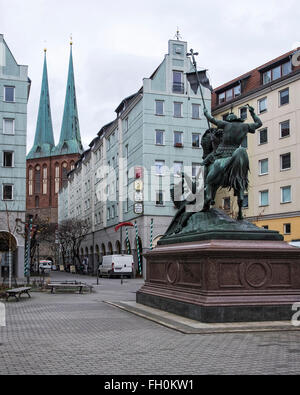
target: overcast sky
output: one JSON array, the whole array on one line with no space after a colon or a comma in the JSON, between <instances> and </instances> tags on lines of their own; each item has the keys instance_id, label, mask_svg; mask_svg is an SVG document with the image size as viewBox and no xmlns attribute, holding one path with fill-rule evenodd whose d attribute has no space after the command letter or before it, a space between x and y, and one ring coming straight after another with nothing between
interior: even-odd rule
<instances>
[{"instance_id":1,"label":"overcast sky","mask_svg":"<svg viewBox=\"0 0 300 395\"><path fill-rule=\"evenodd\" d=\"M28 151L33 144L41 84L43 60L43 48L47 47L48 74L53 125L56 143L58 142L62 119L68 68L70 33L73 35L73 55L79 117L82 140L85 148L96 135L102 126L115 118L114 110L123 99L138 90L142 85L142 78L150 76L163 59L168 49L168 40L174 38L178 26L183 40L188 42L188 47L199 51L198 66L208 68L212 86L216 87L290 50L300 44L300 0L254 0L245 2L240 0L206 0L114 0L110 1L90 0L0 0L0 30L18 63L28 65L32 85L28 108Z\"/></svg>"}]
</instances>

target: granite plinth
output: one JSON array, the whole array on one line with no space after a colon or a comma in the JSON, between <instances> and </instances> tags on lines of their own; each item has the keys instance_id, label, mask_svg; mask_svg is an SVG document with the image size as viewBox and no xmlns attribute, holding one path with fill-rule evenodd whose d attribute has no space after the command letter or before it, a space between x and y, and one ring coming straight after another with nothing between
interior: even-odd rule
<instances>
[{"instance_id":1,"label":"granite plinth","mask_svg":"<svg viewBox=\"0 0 300 395\"><path fill-rule=\"evenodd\" d=\"M146 254L147 264L147 274L144 286L138 291L136 299L139 303L203 322L211 323L270 321L283 321L290 320L294 313L292 309L293 304L300 301L300 249L293 247L282 241L254 240L209 240L165 245L161 245Z\"/></svg>"}]
</instances>

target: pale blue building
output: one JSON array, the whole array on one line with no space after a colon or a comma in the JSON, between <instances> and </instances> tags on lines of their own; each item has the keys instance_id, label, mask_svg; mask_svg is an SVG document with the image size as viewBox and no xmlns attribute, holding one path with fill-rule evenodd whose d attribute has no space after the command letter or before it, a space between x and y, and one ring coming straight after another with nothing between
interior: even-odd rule
<instances>
[{"instance_id":1,"label":"pale blue building","mask_svg":"<svg viewBox=\"0 0 300 395\"><path fill-rule=\"evenodd\" d=\"M125 239L125 229L121 237L120 231L115 232L115 226L121 222L128 221L137 223L140 248L140 252L146 252L150 247L150 224L153 219L152 240L154 245L167 229L176 211L170 197L170 184L180 182L182 169L192 177L197 174L202 158L201 138L209 126L203 114L203 103L199 88L195 93L187 79L187 74L195 72L190 59L187 55L188 49L186 41L169 40L167 53L161 63L149 78L144 78L142 86L139 91L123 100L116 109L116 119L103 127L75 167L74 171L70 173L67 188L60 192L59 209L59 220L69 217L80 217L91 221L91 233L83 243L81 252L83 256L88 255L95 268L102 255L126 251L128 246ZM134 228L128 228L129 244L138 267L136 233ZM210 111L211 103L211 91L204 85L202 89L206 106ZM146 263L141 262L144 272Z\"/></svg>"},{"instance_id":2,"label":"pale blue building","mask_svg":"<svg viewBox=\"0 0 300 395\"><path fill-rule=\"evenodd\" d=\"M28 77L28 66L23 66L18 64L4 39L3 35L0 33L0 189L0 260L1 264L0 277L4 277L8 276L8 269L10 258L12 263L13 275L18 278L24 278L24 227L26 204L26 145L27 123L27 106L30 89L30 81Z\"/></svg>"}]
</instances>

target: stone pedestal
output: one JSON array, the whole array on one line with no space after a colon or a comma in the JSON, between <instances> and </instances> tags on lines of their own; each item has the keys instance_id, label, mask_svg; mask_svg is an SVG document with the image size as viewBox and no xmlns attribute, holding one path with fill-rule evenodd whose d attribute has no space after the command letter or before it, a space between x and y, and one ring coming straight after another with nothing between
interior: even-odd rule
<instances>
[{"instance_id":1,"label":"stone pedestal","mask_svg":"<svg viewBox=\"0 0 300 395\"><path fill-rule=\"evenodd\" d=\"M300 249L293 247L282 241L254 240L210 240L206 241L194 241L178 244L161 245L144 255L147 260L147 275L145 284L137 293L136 302L206 323L282 321L291 320L294 313L291 308L293 304L300 301Z\"/></svg>"}]
</instances>

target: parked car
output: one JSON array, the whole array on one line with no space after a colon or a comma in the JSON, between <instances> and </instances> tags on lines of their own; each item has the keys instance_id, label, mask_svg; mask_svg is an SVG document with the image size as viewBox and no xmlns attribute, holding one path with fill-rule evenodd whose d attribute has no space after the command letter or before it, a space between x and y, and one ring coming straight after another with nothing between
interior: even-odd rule
<instances>
[{"instance_id":1,"label":"parked car","mask_svg":"<svg viewBox=\"0 0 300 395\"><path fill-rule=\"evenodd\" d=\"M52 270L52 261L45 260L41 260L39 263L39 270L40 272L45 271L43 272L50 271Z\"/></svg>"},{"instance_id":2,"label":"parked car","mask_svg":"<svg viewBox=\"0 0 300 395\"><path fill-rule=\"evenodd\" d=\"M134 261L132 255L108 255L103 257L102 263L99 267L99 276L101 277L104 275L109 277L116 276L126 276L132 279L133 275L133 271Z\"/></svg>"}]
</instances>

